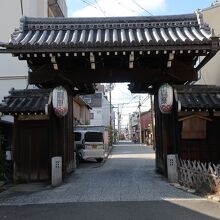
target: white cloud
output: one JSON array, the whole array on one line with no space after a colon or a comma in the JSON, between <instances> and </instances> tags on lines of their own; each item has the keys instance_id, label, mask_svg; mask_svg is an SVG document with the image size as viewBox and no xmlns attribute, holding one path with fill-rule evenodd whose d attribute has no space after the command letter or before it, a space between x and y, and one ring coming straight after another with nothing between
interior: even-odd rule
<instances>
[{"instance_id":1,"label":"white cloud","mask_svg":"<svg viewBox=\"0 0 220 220\"><path fill-rule=\"evenodd\" d=\"M73 12L72 16L75 17L93 17L114 16L127 16L146 15L150 15L145 11L146 10L153 14L157 11L162 11L165 6L165 0L155 0L151 1L147 0L99 0L97 5L96 3L92 6L87 6L81 10L74 12ZM146 9L144 10L142 8Z\"/></svg>"}]
</instances>

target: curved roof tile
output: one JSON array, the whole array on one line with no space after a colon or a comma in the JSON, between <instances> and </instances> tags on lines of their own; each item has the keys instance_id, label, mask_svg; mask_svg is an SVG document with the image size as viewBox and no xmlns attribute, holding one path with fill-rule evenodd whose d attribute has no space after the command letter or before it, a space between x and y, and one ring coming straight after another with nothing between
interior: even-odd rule
<instances>
[{"instance_id":1,"label":"curved roof tile","mask_svg":"<svg viewBox=\"0 0 220 220\"><path fill-rule=\"evenodd\" d=\"M176 94L176 101L178 101L181 103L181 107L183 111L186 110L201 110L206 111L207 109L211 109L220 110L220 88L219 86L209 85L175 85L174 87L177 93Z\"/></svg>"},{"instance_id":2,"label":"curved roof tile","mask_svg":"<svg viewBox=\"0 0 220 220\"><path fill-rule=\"evenodd\" d=\"M143 46L162 46L173 46L181 44L191 45L192 44L206 44L211 42L211 32L208 26L197 21L197 17L196 14L189 14L187 15L140 17L95 18L31 18L25 17L21 19L20 31L16 30L13 34L10 42L6 47L10 49L26 48L30 48L33 46L40 49L46 47L52 48L56 45L56 48L70 47L81 48L89 47L94 48L121 47Z\"/></svg>"}]
</instances>

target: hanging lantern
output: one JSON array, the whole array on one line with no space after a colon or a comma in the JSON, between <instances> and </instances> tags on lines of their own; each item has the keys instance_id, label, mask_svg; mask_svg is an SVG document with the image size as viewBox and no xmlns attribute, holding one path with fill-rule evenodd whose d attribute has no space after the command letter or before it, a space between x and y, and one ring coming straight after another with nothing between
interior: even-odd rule
<instances>
[{"instance_id":1,"label":"hanging lantern","mask_svg":"<svg viewBox=\"0 0 220 220\"><path fill-rule=\"evenodd\" d=\"M60 86L53 89L52 101L53 107L55 114L59 117L63 117L67 114L68 110L68 96L67 92L64 87Z\"/></svg>"},{"instance_id":2,"label":"hanging lantern","mask_svg":"<svg viewBox=\"0 0 220 220\"><path fill-rule=\"evenodd\" d=\"M158 92L158 98L160 111L163 113L170 113L172 109L173 103L173 88L167 83L165 83L161 85Z\"/></svg>"}]
</instances>

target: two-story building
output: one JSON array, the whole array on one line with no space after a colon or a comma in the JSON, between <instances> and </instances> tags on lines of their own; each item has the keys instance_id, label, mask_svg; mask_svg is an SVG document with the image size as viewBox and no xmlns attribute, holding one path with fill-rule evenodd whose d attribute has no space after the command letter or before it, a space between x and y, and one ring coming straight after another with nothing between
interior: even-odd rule
<instances>
[{"instance_id":1,"label":"two-story building","mask_svg":"<svg viewBox=\"0 0 220 220\"><path fill-rule=\"evenodd\" d=\"M104 87L99 85L100 86L97 86L98 91L95 92L95 94L87 95L82 96L83 98L92 108L90 112L90 120L91 118L90 124L93 126L105 126L107 127L111 125L113 127L114 127L115 119L115 114L113 108L113 107L105 94L104 89Z\"/></svg>"}]
</instances>

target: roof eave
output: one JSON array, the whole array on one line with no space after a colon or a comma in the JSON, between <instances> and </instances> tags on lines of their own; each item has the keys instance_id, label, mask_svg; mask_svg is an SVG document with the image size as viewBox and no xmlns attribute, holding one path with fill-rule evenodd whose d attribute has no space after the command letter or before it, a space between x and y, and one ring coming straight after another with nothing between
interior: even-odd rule
<instances>
[{"instance_id":1,"label":"roof eave","mask_svg":"<svg viewBox=\"0 0 220 220\"><path fill-rule=\"evenodd\" d=\"M68 52L72 53L77 52L111 52L118 51L116 52L131 51L147 51L152 50L150 51L179 50L199 50L197 49L206 50L212 50L212 44L213 46L212 40L208 42L200 43L196 44L192 43L187 45L180 45L182 44L174 45L176 44L170 45L148 45L150 46L145 45L137 46L133 45L123 46L99 47L46 47L33 47L35 48L27 47L20 47L22 48L16 47L7 47L6 45L5 49L0 49L0 53L11 53L15 55L17 54L28 53L53 53L51 52L58 53L62 52L64 53ZM215 54L219 49L219 47L215 50Z\"/></svg>"}]
</instances>

